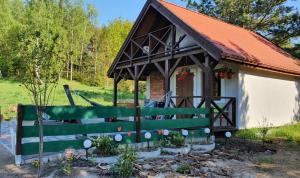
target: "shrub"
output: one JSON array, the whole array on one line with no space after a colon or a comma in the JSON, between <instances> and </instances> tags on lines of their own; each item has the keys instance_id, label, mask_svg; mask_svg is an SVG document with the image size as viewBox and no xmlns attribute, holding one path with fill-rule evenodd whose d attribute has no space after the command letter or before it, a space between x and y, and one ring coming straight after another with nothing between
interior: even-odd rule
<instances>
[{"instance_id":1,"label":"shrub","mask_svg":"<svg viewBox=\"0 0 300 178\"><path fill-rule=\"evenodd\" d=\"M131 148L126 145L126 147L122 150L119 161L118 162L115 167L115 170L117 174L121 177L128 177L132 176L134 172L134 168L133 167L134 163L137 159L137 156L135 151Z\"/></svg>"},{"instance_id":2,"label":"shrub","mask_svg":"<svg viewBox=\"0 0 300 178\"><path fill-rule=\"evenodd\" d=\"M93 140L93 146L96 147L96 151L95 149L96 154L104 156L109 156L118 154L118 150L117 148L118 146L111 137L107 136L100 136Z\"/></svg>"},{"instance_id":3,"label":"shrub","mask_svg":"<svg viewBox=\"0 0 300 178\"><path fill-rule=\"evenodd\" d=\"M184 164L180 166L179 166L176 171L177 172L183 174L190 174L191 173L191 169L192 167L188 164Z\"/></svg>"},{"instance_id":4,"label":"shrub","mask_svg":"<svg viewBox=\"0 0 300 178\"><path fill-rule=\"evenodd\" d=\"M63 165L61 169L62 173L68 176L70 176L72 172L72 168L71 163L67 162L67 163Z\"/></svg>"},{"instance_id":5,"label":"shrub","mask_svg":"<svg viewBox=\"0 0 300 178\"><path fill-rule=\"evenodd\" d=\"M260 128L257 129L259 129L259 133L263 142L266 142L267 140L267 135L269 131L271 128L272 124L269 123L267 119L268 118L263 118L262 123L258 124L260 125Z\"/></svg>"},{"instance_id":6,"label":"shrub","mask_svg":"<svg viewBox=\"0 0 300 178\"><path fill-rule=\"evenodd\" d=\"M183 147L185 144L185 138L178 132L173 132L163 141L162 145L163 143L163 146L168 146Z\"/></svg>"}]
</instances>

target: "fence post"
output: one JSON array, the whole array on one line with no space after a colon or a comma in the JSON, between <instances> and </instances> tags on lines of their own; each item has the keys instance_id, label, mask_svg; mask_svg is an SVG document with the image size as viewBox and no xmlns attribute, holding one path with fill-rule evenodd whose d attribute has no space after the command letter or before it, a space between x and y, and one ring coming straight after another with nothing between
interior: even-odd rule
<instances>
[{"instance_id":1,"label":"fence post","mask_svg":"<svg viewBox=\"0 0 300 178\"><path fill-rule=\"evenodd\" d=\"M16 137L16 145L15 149L16 147L15 154L15 163L16 165L20 165L21 163L22 144L22 124L24 113L24 109L23 105L19 104L17 108L17 120ZM12 144L14 144L13 142Z\"/></svg>"},{"instance_id":2,"label":"fence post","mask_svg":"<svg viewBox=\"0 0 300 178\"><path fill-rule=\"evenodd\" d=\"M232 107L232 119L233 127L236 128L236 98L233 98Z\"/></svg>"},{"instance_id":3,"label":"fence post","mask_svg":"<svg viewBox=\"0 0 300 178\"><path fill-rule=\"evenodd\" d=\"M137 106L136 107L136 114L135 118L136 130L136 143L142 142L141 141L141 109L139 105Z\"/></svg>"}]
</instances>

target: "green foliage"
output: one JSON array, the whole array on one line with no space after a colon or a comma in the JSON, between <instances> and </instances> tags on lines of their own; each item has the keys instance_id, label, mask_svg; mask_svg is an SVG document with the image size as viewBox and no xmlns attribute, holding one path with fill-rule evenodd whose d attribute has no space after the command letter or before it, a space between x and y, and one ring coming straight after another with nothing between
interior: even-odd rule
<instances>
[{"instance_id":1,"label":"green foliage","mask_svg":"<svg viewBox=\"0 0 300 178\"><path fill-rule=\"evenodd\" d=\"M288 125L280 127L276 127L270 128L265 137L268 140L273 140L282 139L287 141L296 143L300 143L300 131L299 133L300 127L300 123L299 123L292 125ZM262 138L260 134L259 128L252 128L254 129L250 129L240 130L235 133L235 136L242 138L250 139L261 140Z\"/></svg>"},{"instance_id":2,"label":"green foliage","mask_svg":"<svg viewBox=\"0 0 300 178\"><path fill-rule=\"evenodd\" d=\"M72 95L76 105L87 106L91 105L85 101L78 95L75 93L81 94L87 97L93 101L100 103L107 106L111 105L112 97L113 93L112 88L105 89L102 87L94 87L90 86L74 81L70 81L61 79L58 84L54 91L53 98L48 105L55 105L59 106L66 105L70 105L63 88L61 85L68 84L73 91ZM0 79L0 100L1 112L6 120L16 116L16 111L15 109L18 103L27 104L31 104L32 101L28 93L21 84L20 82L14 80L8 79ZM133 94L128 92L118 92L118 97L123 97L121 98L128 99L133 98Z\"/></svg>"},{"instance_id":3,"label":"green foliage","mask_svg":"<svg viewBox=\"0 0 300 178\"><path fill-rule=\"evenodd\" d=\"M300 15L299 10L291 6L287 6L286 0L225 0L184 0L188 3L187 7L194 9L211 16L216 17L230 23L238 25L255 31L263 35L282 47L291 41L291 39L296 38L300 36Z\"/></svg>"},{"instance_id":4,"label":"green foliage","mask_svg":"<svg viewBox=\"0 0 300 178\"><path fill-rule=\"evenodd\" d=\"M69 163L67 163L63 165L61 169L62 173L65 175L70 176L72 173L72 169L73 171L72 165Z\"/></svg>"},{"instance_id":5,"label":"green foliage","mask_svg":"<svg viewBox=\"0 0 300 178\"><path fill-rule=\"evenodd\" d=\"M38 168L39 166L39 160L35 160L31 163L34 168Z\"/></svg>"},{"instance_id":6,"label":"green foliage","mask_svg":"<svg viewBox=\"0 0 300 178\"><path fill-rule=\"evenodd\" d=\"M134 168L133 167L134 163L137 159L137 156L135 150L131 148L127 145L126 146L121 152L120 158L118 161L118 162L114 168L115 172L121 177L128 177L132 176L134 172Z\"/></svg>"},{"instance_id":7,"label":"green foliage","mask_svg":"<svg viewBox=\"0 0 300 178\"><path fill-rule=\"evenodd\" d=\"M98 155L105 156L117 155L118 153L118 146L112 138L108 136L100 136L93 140L93 146L97 148L96 149L95 151Z\"/></svg>"},{"instance_id":8,"label":"green foliage","mask_svg":"<svg viewBox=\"0 0 300 178\"><path fill-rule=\"evenodd\" d=\"M192 169L191 165L187 164L184 164L180 166L176 169L176 173L177 172L181 174L190 174L191 173L191 169Z\"/></svg>"},{"instance_id":9,"label":"green foliage","mask_svg":"<svg viewBox=\"0 0 300 178\"><path fill-rule=\"evenodd\" d=\"M163 140L162 144L163 146L172 147L183 147L185 144L185 138L179 133L181 132L171 132L169 136L167 136L167 138Z\"/></svg>"}]
</instances>

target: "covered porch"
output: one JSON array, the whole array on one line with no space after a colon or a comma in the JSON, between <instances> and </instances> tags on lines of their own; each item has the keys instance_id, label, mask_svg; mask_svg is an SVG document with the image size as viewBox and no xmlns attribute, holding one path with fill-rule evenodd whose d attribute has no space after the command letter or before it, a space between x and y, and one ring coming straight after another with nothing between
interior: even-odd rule
<instances>
[{"instance_id":1,"label":"covered porch","mask_svg":"<svg viewBox=\"0 0 300 178\"><path fill-rule=\"evenodd\" d=\"M217 65L221 63L218 51L211 52L215 50L213 46L207 45L204 49L203 45L193 40L200 37L187 33L188 29L184 25L180 26L174 25L172 17L167 18L163 16L155 9L155 4L151 6L144 9L133 28L108 72L108 76L114 79L113 105L117 107L118 99L118 84L122 79L134 81L134 106L139 108L140 104L138 95L139 91L139 81L147 81L147 85L149 80L154 73L161 78L160 84L156 87L162 95L153 97L147 93L147 99L158 100L166 102L168 93L172 91L169 101L164 107L182 107L207 108L210 112L206 117L210 117L210 128L214 131L236 130L236 98L232 96L223 96L215 94L216 86L220 89L221 85L217 86L214 82L216 78ZM187 92L179 92L178 87L183 91L188 87L183 84L176 85L178 78L177 74L178 69L184 66L191 66L200 70L191 79L193 87L197 89L201 88L201 92L195 92L194 88L191 93ZM196 82L195 78L201 78L201 82ZM177 119L173 117L167 117L164 119ZM151 92L150 85L146 92ZM174 77L176 82L174 86Z\"/></svg>"}]
</instances>

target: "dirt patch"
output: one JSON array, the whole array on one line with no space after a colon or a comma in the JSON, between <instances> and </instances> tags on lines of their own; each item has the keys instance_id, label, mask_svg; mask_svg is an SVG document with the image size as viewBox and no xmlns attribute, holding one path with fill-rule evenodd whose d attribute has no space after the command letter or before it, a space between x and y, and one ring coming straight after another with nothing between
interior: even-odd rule
<instances>
[{"instance_id":1,"label":"dirt patch","mask_svg":"<svg viewBox=\"0 0 300 178\"><path fill-rule=\"evenodd\" d=\"M137 161L135 165L136 173L136 177L149 177L153 176L170 177L276 177L280 178L285 177L300 177L300 150L299 146L288 145L286 142L278 141L272 143L264 144L258 141L255 141L233 138L226 143L223 139L217 141L216 149L210 153L204 154L194 151L186 155L166 155L161 158L142 160ZM13 177L35 177L37 171L30 164L19 167L14 165L14 158L0 144L0 177L8 178ZM116 177L110 170L111 166L107 165L100 165L95 163L87 162L81 158L74 162L72 176L83 177L89 176L94 177ZM60 161L54 161L46 164L44 168L44 176L61 177L60 171L62 164Z\"/></svg>"},{"instance_id":2,"label":"dirt patch","mask_svg":"<svg viewBox=\"0 0 300 178\"><path fill-rule=\"evenodd\" d=\"M20 167L15 165L14 163L14 159L13 155L9 152L0 144L0 177L3 178L11 178L24 177L28 178L35 177L35 172L28 166L24 166Z\"/></svg>"}]
</instances>

